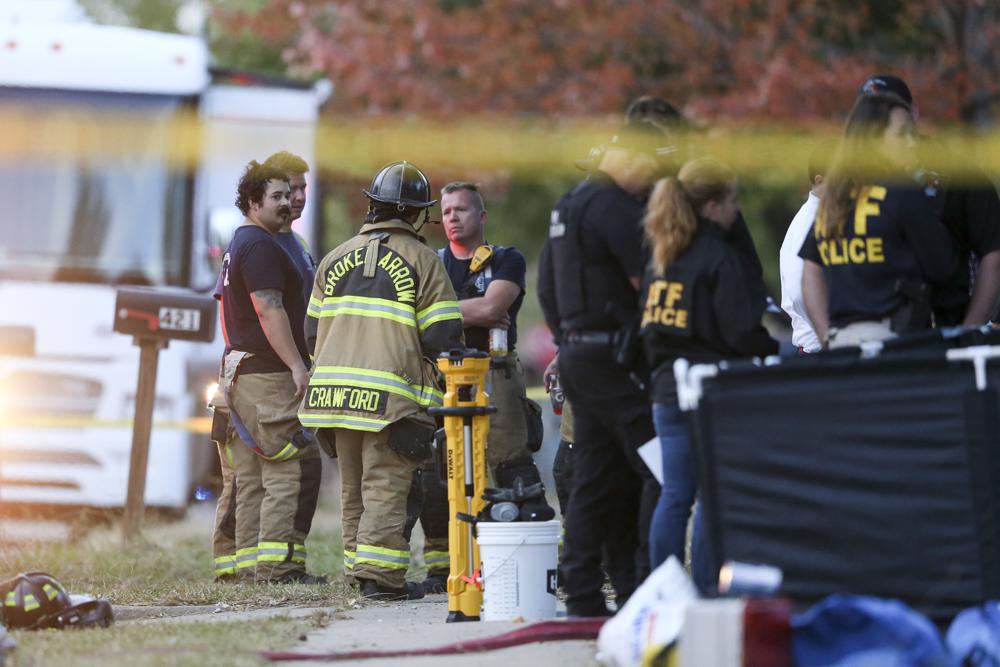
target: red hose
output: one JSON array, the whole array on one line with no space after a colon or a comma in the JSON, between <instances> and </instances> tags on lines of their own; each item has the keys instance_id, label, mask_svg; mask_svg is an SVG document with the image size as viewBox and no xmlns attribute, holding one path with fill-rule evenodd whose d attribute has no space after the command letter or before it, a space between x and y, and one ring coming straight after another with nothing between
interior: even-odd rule
<instances>
[{"instance_id":1,"label":"red hose","mask_svg":"<svg viewBox=\"0 0 1000 667\"><path fill-rule=\"evenodd\" d=\"M378 658L459 654L481 652L538 642L596 639L602 625L608 619L602 618L582 618L540 622L496 636L457 642L440 646L427 648L384 650L363 650L326 653L276 652L267 651L257 652L260 656L272 662L304 660L321 660L330 661Z\"/></svg>"}]
</instances>

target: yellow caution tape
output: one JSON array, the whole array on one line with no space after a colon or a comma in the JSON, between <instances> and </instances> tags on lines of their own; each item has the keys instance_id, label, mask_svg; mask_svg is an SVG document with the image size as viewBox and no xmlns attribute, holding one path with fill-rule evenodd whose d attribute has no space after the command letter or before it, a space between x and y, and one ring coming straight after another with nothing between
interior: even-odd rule
<instances>
[{"instance_id":1,"label":"yellow caution tape","mask_svg":"<svg viewBox=\"0 0 1000 667\"><path fill-rule=\"evenodd\" d=\"M376 121L366 118L325 118L316 127L316 159L318 168L367 177L380 165L406 157L425 170L467 171L576 172L573 162L587 156L591 147L608 143L615 128L604 119L488 119L473 117L456 121L404 120ZM260 135L288 133L288 125L201 120L196 113L180 113L168 123L133 114L99 114L77 111L7 106L0 110L0 162L19 167L26 163L42 164L70 159L93 163L154 158L176 166L192 166L210 154L213 160L246 159L248 145L259 143ZM670 144L688 145L691 155L710 155L728 164L738 173L765 179L805 180L805 166L818 140L840 137L840 124L803 128L739 126L694 133L680 141L671 138ZM1000 133L949 130L936 134L934 143L921 141L921 157L926 166L955 178L976 169L1000 175Z\"/></svg>"},{"instance_id":2,"label":"yellow caution tape","mask_svg":"<svg viewBox=\"0 0 1000 667\"><path fill-rule=\"evenodd\" d=\"M70 417L58 415L30 415L24 416L10 415L5 417L0 427L0 431L12 428L47 429L132 429L133 421L129 419L99 419L83 417ZM178 421L157 421L153 423L153 430L185 430L195 434L210 434L212 417L195 417L186 420Z\"/></svg>"}]
</instances>

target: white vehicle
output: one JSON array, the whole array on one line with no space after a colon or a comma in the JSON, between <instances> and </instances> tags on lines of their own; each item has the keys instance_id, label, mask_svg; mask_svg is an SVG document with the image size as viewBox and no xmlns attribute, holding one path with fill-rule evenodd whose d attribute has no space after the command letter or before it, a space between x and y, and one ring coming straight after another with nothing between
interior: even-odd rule
<instances>
[{"instance_id":1,"label":"white vehicle","mask_svg":"<svg viewBox=\"0 0 1000 667\"><path fill-rule=\"evenodd\" d=\"M139 353L129 337L112 333L116 285L182 287L208 293L214 286L221 254L241 216L234 205L236 185L246 163L286 149L313 163L316 119L329 90L211 70L206 45L198 38L89 23L74 2L49 0L0 1L0 115L5 137L0 140L0 425L0 504L118 508L125 502ZM208 435L205 389L215 380L222 349L221 332L213 345L173 341L160 355L145 497L147 506L182 510L218 457ZM308 241L314 240L315 196L294 229ZM194 146L189 160L184 153L185 142Z\"/></svg>"}]
</instances>

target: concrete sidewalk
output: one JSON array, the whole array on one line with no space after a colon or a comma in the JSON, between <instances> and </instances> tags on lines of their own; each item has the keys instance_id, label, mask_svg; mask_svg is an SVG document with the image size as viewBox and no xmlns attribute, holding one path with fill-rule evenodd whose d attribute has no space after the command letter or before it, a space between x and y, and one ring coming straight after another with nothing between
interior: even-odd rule
<instances>
[{"instance_id":1,"label":"concrete sidewalk","mask_svg":"<svg viewBox=\"0 0 1000 667\"><path fill-rule=\"evenodd\" d=\"M288 651L316 654L342 651L429 648L460 641L494 636L526 627L526 623L496 622L445 623L447 612L447 596L435 595L423 600L403 603L376 603L372 606L338 612L327 627L310 632L303 641ZM596 641L563 641L546 643L538 643L492 651L452 656L434 656L337 661L338 666L390 667L394 665L441 667L475 664L490 667L510 667L514 664L596 666ZM295 661L279 663L283 665L317 665L321 661Z\"/></svg>"},{"instance_id":2,"label":"concrete sidewalk","mask_svg":"<svg viewBox=\"0 0 1000 667\"><path fill-rule=\"evenodd\" d=\"M224 606L150 607L115 606L116 622L145 624L165 622L198 623L241 620L249 621L276 616L305 617L321 612L329 612L328 624L305 635L303 640L282 650L288 653L321 654L346 651L430 648L461 641L495 636L527 627L528 623L492 622L446 623L447 596L436 595L417 601L402 603L366 603L362 606L343 609L324 607L279 607L245 610L228 609ZM483 665L487 667L508 667L523 660L525 664L592 666L597 666L595 641L577 640L539 643L490 651L451 656L428 656L377 658L336 662L340 666L389 667L394 665L440 667L467 665ZM314 665L331 662L317 659L276 663L282 665Z\"/></svg>"}]
</instances>

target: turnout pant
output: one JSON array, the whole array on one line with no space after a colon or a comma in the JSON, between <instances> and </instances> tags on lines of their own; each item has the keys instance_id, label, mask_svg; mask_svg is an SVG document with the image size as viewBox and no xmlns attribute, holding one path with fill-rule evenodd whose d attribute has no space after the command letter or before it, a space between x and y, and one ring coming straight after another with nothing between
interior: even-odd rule
<instances>
[{"instance_id":1,"label":"turnout pant","mask_svg":"<svg viewBox=\"0 0 1000 667\"><path fill-rule=\"evenodd\" d=\"M449 513L447 485L438 479L436 470L429 466L416 469L414 473L412 484L407 502L407 517L404 532L404 539L409 542L413 528L419 518L425 536L423 556L427 571L427 576L448 576L450 572L450 558L448 548L448 525Z\"/></svg>"},{"instance_id":2,"label":"turnout pant","mask_svg":"<svg viewBox=\"0 0 1000 667\"><path fill-rule=\"evenodd\" d=\"M236 496L235 477L231 449L234 435L229 419L229 410L225 400L221 374L217 388L208 405L213 411L212 437L219 453L222 486L217 502L213 535L213 547L214 575L217 580L221 578L235 578L237 574L236 517ZM256 550L254 547L254 564Z\"/></svg>"},{"instance_id":3,"label":"turnout pant","mask_svg":"<svg viewBox=\"0 0 1000 667\"><path fill-rule=\"evenodd\" d=\"M341 428L334 429L341 481L343 534L345 574L357 580L371 580L380 585L393 588L403 588L410 559L409 544L403 536L407 512L407 501L417 464L391 450L387 444L391 425L378 432L357 431Z\"/></svg>"},{"instance_id":4,"label":"turnout pant","mask_svg":"<svg viewBox=\"0 0 1000 667\"><path fill-rule=\"evenodd\" d=\"M231 463L230 442L217 444L221 467L222 487L217 502L213 535L214 576L218 578L223 577L235 577L237 569L236 544L236 509L235 472Z\"/></svg>"},{"instance_id":5,"label":"turnout pant","mask_svg":"<svg viewBox=\"0 0 1000 667\"><path fill-rule=\"evenodd\" d=\"M295 398L295 386L290 372L240 374L233 383L229 395L230 407L239 415L261 452L257 454L237 437L230 447L236 480L236 520L237 568L239 572L249 568L251 560L255 562L257 580L264 581L305 572L306 554L305 543L316 507L321 477L321 463L318 447L313 439L300 449L292 442L302 428L297 416L298 402Z\"/></svg>"},{"instance_id":6,"label":"turnout pant","mask_svg":"<svg viewBox=\"0 0 1000 667\"><path fill-rule=\"evenodd\" d=\"M497 412L490 416L490 429L487 441L487 463L490 473L496 477L497 467L502 463L530 458L531 453L527 446L528 435L525 414L526 391L523 370L516 353L511 352L502 363L490 368L487 385L491 404L497 407Z\"/></svg>"},{"instance_id":7,"label":"turnout pant","mask_svg":"<svg viewBox=\"0 0 1000 667\"><path fill-rule=\"evenodd\" d=\"M560 377L564 392L573 405L574 432L572 489L565 521L565 540L562 566L568 605L586 609L603 605L601 560L603 552L607 572L621 604L649 574L648 538L650 522L660 491L659 485L637 453L637 449L655 435L647 397L629 377L628 373L614 362L610 346L581 343L561 345L559 360Z\"/></svg>"}]
</instances>

